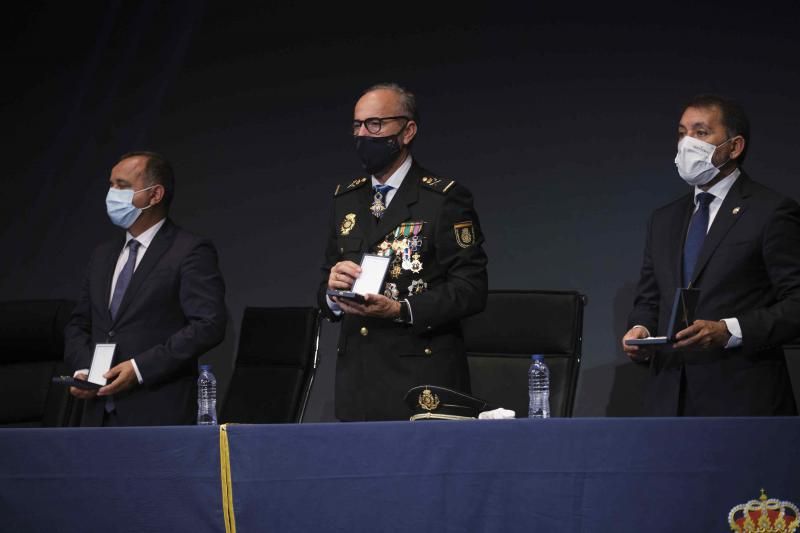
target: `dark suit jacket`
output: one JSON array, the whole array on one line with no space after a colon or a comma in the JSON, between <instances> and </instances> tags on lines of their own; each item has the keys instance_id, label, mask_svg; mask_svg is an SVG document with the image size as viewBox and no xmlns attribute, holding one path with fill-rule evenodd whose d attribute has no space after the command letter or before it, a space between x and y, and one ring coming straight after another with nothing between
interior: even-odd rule
<instances>
[{"instance_id":1,"label":"dark suit jacket","mask_svg":"<svg viewBox=\"0 0 800 533\"><path fill-rule=\"evenodd\" d=\"M742 330L743 346L729 350L679 351L663 348L650 360L650 382L644 410L651 415L745 416L797 414L794 399L781 345L800 336L800 208L797 203L753 181L743 172L733 185L721 206L704 242L691 282L692 286L701 290L695 318L710 320L738 318ZM692 193L655 211L649 223L641 276L629 325L645 325L653 335L665 334L675 290L682 285L681 274L683 244L694 205Z\"/></svg>"},{"instance_id":2,"label":"dark suit jacket","mask_svg":"<svg viewBox=\"0 0 800 533\"><path fill-rule=\"evenodd\" d=\"M108 342L117 344L113 365L134 358L143 378L143 384L114 396L118 421L124 425L173 425L194 423L197 409L196 386L198 357L222 341L227 320L224 299L224 283L218 267L216 250L210 241L191 234L167 220L157 233L135 271L121 303L116 319L112 321L108 308L113 273L125 239L117 239L99 246L94 252L74 311L65 331L65 359L73 370L89 368L95 344ZM101 425L105 399L87 401L82 425Z\"/></svg>"},{"instance_id":3,"label":"dark suit jacket","mask_svg":"<svg viewBox=\"0 0 800 533\"><path fill-rule=\"evenodd\" d=\"M409 389L420 384L432 384L469 392L469 376L460 325L460 319L484 309L487 293L486 256L482 248L483 237L470 192L452 180L433 175L414 163L379 223L369 211L374 196L370 178L360 178L337 187L319 294L319 306L330 320L339 320L328 308L325 294L330 268L339 261L350 260L358 264L364 252L375 253L382 242L392 243L395 231L405 222L422 222L421 271L403 270L397 279L388 274L384 282L394 284L396 299L408 298L413 314L413 326L396 323L391 320L345 315L343 319L338 350L336 377L336 416L341 420L407 419L411 414L403 399ZM428 283L423 292L409 291L414 280ZM348 215L354 215L355 226L347 225Z\"/></svg>"}]
</instances>

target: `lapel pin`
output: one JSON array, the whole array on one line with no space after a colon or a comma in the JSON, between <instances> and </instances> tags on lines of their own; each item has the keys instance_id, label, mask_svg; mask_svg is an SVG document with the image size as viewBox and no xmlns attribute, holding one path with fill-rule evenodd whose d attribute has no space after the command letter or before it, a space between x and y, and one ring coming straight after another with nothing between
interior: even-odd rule
<instances>
[{"instance_id":1,"label":"lapel pin","mask_svg":"<svg viewBox=\"0 0 800 533\"><path fill-rule=\"evenodd\" d=\"M733 215L737 215L740 211L741 208L739 207L735 207L734 209L733 207L732 213Z\"/></svg>"}]
</instances>

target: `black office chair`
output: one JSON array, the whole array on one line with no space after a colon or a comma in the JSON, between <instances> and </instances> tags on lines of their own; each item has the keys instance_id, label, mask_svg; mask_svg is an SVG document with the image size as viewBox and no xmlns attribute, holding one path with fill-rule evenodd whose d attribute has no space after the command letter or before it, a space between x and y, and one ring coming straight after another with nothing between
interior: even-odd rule
<instances>
[{"instance_id":1,"label":"black office chair","mask_svg":"<svg viewBox=\"0 0 800 533\"><path fill-rule=\"evenodd\" d=\"M74 305L72 300L26 300L0 302L0 426L15 427L65 426L70 424L74 401L66 387L53 384L51 378L68 372L64 360L64 329Z\"/></svg>"},{"instance_id":2,"label":"black office chair","mask_svg":"<svg viewBox=\"0 0 800 533\"><path fill-rule=\"evenodd\" d=\"M240 331L239 347L234 370L220 417L220 422L253 423L279 423L302 422L318 362L318 349L320 325L320 314L318 308L306 307L268 308L249 307L245 309Z\"/></svg>"},{"instance_id":3,"label":"black office chair","mask_svg":"<svg viewBox=\"0 0 800 533\"><path fill-rule=\"evenodd\" d=\"M551 417L570 417L572 412L580 364L582 340L583 310L586 303L586 296L574 291L513 290L493 290L489 292L486 310L462 321L469 366L472 394L495 406L514 410L518 418L526 417L528 408L527 371L533 354L543 354L550 371L550 395Z\"/></svg>"},{"instance_id":4,"label":"black office chair","mask_svg":"<svg viewBox=\"0 0 800 533\"><path fill-rule=\"evenodd\" d=\"M796 404L800 406L800 338L795 340L783 346L791 383L792 383Z\"/></svg>"}]
</instances>

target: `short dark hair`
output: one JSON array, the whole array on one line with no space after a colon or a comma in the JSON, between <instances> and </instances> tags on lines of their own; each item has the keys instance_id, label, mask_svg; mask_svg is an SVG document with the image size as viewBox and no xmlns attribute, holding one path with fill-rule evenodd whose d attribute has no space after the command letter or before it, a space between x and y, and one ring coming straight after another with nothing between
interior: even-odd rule
<instances>
[{"instance_id":1,"label":"short dark hair","mask_svg":"<svg viewBox=\"0 0 800 533\"><path fill-rule=\"evenodd\" d=\"M725 97L713 94L702 94L694 97L684 106L684 111L690 107L701 108L710 108L717 107L720 111L722 123L725 127L728 138L738 136L742 136L745 141L745 147L742 153L737 159L737 163L740 167L744 161L750 145L750 125L749 120L742 106L730 99Z\"/></svg>"},{"instance_id":2,"label":"short dark hair","mask_svg":"<svg viewBox=\"0 0 800 533\"><path fill-rule=\"evenodd\" d=\"M123 154L119 159L119 161L138 156L145 157L147 160L144 171L150 185L159 184L163 187L165 192L163 202L166 209L168 209L174 197L175 189L175 181L173 169L168 160L158 153L150 151L133 151Z\"/></svg>"},{"instance_id":3,"label":"short dark hair","mask_svg":"<svg viewBox=\"0 0 800 533\"><path fill-rule=\"evenodd\" d=\"M391 82L387 82L385 83L379 83L371 86L362 92L362 96L370 92L378 90L389 90L393 91L399 95L403 112L413 120L419 124L419 119L415 95L411 92L397 83Z\"/></svg>"}]
</instances>

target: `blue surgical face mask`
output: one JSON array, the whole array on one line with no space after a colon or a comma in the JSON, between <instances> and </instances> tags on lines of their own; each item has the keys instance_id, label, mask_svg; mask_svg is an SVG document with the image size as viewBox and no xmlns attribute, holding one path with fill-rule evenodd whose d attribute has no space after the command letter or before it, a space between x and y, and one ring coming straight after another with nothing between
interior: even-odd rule
<instances>
[{"instance_id":1,"label":"blue surgical face mask","mask_svg":"<svg viewBox=\"0 0 800 533\"><path fill-rule=\"evenodd\" d=\"M130 228L140 215L143 210L149 208L150 206L143 209L134 206L132 202L135 194L155 187L155 185L150 185L152 186L136 191L129 189L122 189L110 188L106 200L107 212L112 223L124 229Z\"/></svg>"}]
</instances>

